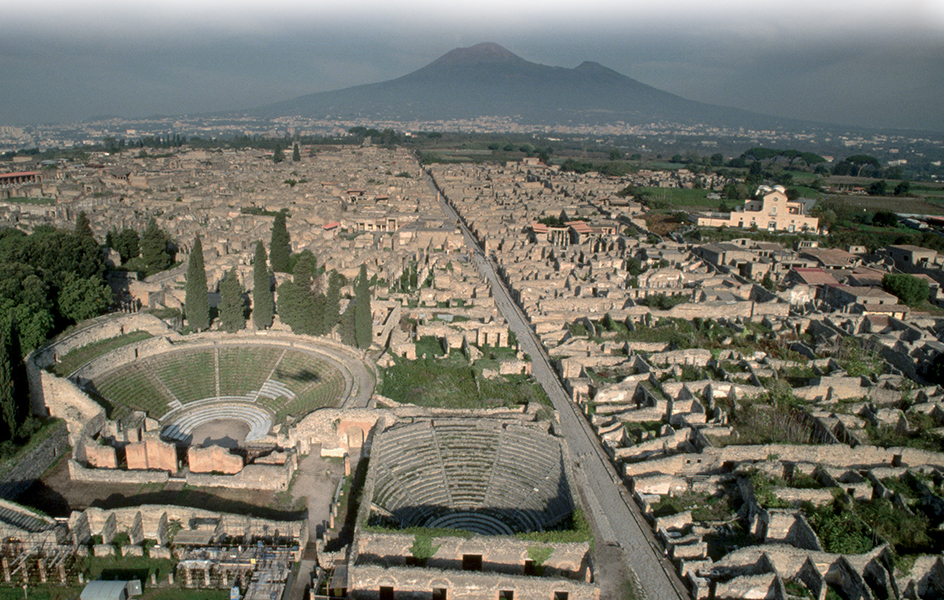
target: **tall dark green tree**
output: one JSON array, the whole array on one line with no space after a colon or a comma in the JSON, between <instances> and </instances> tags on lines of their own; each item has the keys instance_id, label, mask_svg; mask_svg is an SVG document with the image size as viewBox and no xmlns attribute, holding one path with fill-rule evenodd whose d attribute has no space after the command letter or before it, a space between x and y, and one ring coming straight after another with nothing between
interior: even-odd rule
<instances>
[{"instance_id":1,"label":"tall dark green tree","mask_svg":"<svg viewBox=\"0 0 944 600\"><path fill-rule=\"evenodd\" d=\"M367 349L370 345L372 341L372 332L371 301L369 283L365 264L362 263L355 288L354 324L355 340L355 345L361 349Z\"/></svg>"},{"instance_id":2,"label":"tall dark green tree","mask_svg":"<svg viewBox=\"0 0 944 600\"><path fill-rule=\"evenodd\" d=\"M29 436L30 432L27 423L30 419L30 412L28 378L19 339L19 333L16 319L11 317L0 330L0 441L12 440L23 435Z\"/></svg>"},{"instance_id":3,"label":"tall dark green tree","mask_svg":"<svg viewBox=\"0 0 944 600\"><path fill-rule=\"evenodd\" d=\"M206 330L210 323L208 290L201 239L198 235L195 240L188 263L185 293L185 313L188 324L193 330L200 331Z\"/></svg>"},{"instance_id":4,"label":"tall dark green tree","mask_svg":"<svg viewBox=\"0 0 944 600\"><path fill-rule=\"evenodd\" d=\"M301 321L304 309L303 295L301 291L291 280L282 282L278 287L277 292L277 313L282 323L289 326L294 333L303 333L302 328Z\"/></svg>"},{"instance_id":5,"label":"tall dark green tree","mask_svg":"<svg viewBox=\"0 0 944 600\"><path fill-rule=\"evenodd\" d=\"M158 227L155 220L151 218L141 238L141 255L146 270L152 273L167 269L173 262L173 257L168 248L169 241L165 232Z\"/></svg>"},{"instance_id":6,"label":"tall dark green tree","mask_svg":"<svg viewBox=\"0 0 944 600\"><path fill-rule=\"evenodd\" d=\"M8 349L8 335L5 330L0 332L0 420L2 424L0 428L0 441L6 441L13 440L16 436L17 427L16 416L16 403L13 373L13 366Z\"/></svg>"},{"instance_id":7,"label":"tall dark green tree","mask_svg":"<svg viewBox=\"0 0 944 600\"><path fill-rule=\"evenodd\" d=\"M94 237L89 220L85 211L80 211L77 217L75 227L75 233L81 236L94 239Z\"/></svg>"},{"instance_id":8,"label":"tall dark green tree","mask_svg":"<svg viewBox=\"0 0 944 600\"><path fill-rule=\"evenodd\" d=\"M112 247L120 254L122 263L132 260L140 255L140 237L134 229L126 228L113 235L113 243Z\"/></svg>"},{"instance_id":9,"label":"tall dark green tree","mask_svg":"<svg viewBox=\"0 0 944 600\"><path fill-rule=\"evenodd\" d=\"M281 144L277 144L274 151L273 156L273 162L277 164L284 161L284 153Z\"/></svg>"},{"instance_id":10,"label":"tall dark green tree","mask_svg":"<svg viewBox=\"0 0 944 600\"><path fill-rule=\"evenodd\" d=\"M254 326L260 330L267 329L272 325L274 310L274 300L270 282L270 276L265 248L261 241L257 241L254 259L253 290L253 308L252 315Z\"/></svg>"},{"instance_id":11,"label":"tall dark green tree","mask_svg":"<svg viewBox=\"0 0 944 600\"><path fill-rule=\"evenodd\" d=\"M324 302L323 317L323 325L322 329L324 334L329 334L339 321L340 315L340 295L342 284L342 280L341 275L333 268L328 277L328 284Z\"/></svg>"},{"instance_id":12,"label":"tall dark green tree","mask_svg":"<svg viewBox=\"0 0 944 600\"><path fill-rule=\"evenodd\" d=\"M291 251L290 240L286 225L287 213L283 210L278 213L274 220L271 234L270 249L270 258L273 271L284 273L289 273Z\"/></svg>"},{"instance_id":13,"label":"tall dark green tree","mask_svg":"<svg viewBox=\"0 0 944 600\"><path fill-rule=\"evenodd\" d=\"M300 150L298 142L294 143L293 152L292 158L293 162L299 162L301 158L300 155Z\"/></svg>"},{"instance_id":14,"label":"tall dark green tree","mask_svg":"<svg viewBox=\"0 0 944 600\"><path fill-rule=\"evenodd\" d=\"M220 305L219 309L221 325L224 330L229 333L234 333L245 328L246 321L245 314L245 303L243 297L243 290L236 273L233 267L224 277L220 285Z\"/></svg>"},{"instance_id":15,"label":"tall dark green tree","mask_svg":"<svg viewBox=\"0 0 944 600\"><path fill-rule=\"evenodd\" d=\"M355 311L354 302L350 301L345 310L341 315L339 319L339 330L342 343L351 346L356 346L355 321Z\"/></svg>"},{"instance_id":16,"label":"tall dark green tree","mask_svg":"<svg viewBox=\"0 0 944 600\"><path fill-rule=\"evenodd\" d=\"M301 332L310 335L323 335L324 309L324 299L320 289L320 278L317 272L316 259L310 251L306 250L299 254L293 272L293 282L299 293L300 314L298 316L298 327Z\"/></svg>"}]
</instances>

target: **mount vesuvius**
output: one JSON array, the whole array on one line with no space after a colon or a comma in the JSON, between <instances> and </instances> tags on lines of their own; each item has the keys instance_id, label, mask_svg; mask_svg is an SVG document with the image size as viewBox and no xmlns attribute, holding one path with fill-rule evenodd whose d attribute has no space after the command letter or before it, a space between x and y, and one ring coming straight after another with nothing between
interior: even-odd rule
<instances>
[{"instance_id":1,"label":"mount vesuvius","mask_svg":"<svg viewBox=\"0 0 944 600\"><path fill-rule=\"evenodd\" d=\"M498 116L511 118L522 124L545 125L590 125L620 121L630 124L665 122L722 126L770 127L786 125L797 122L741 110L696 102L647 85L593 62L585 62L573 69L547 66L527 61L497 44L483 43L471 47L452 50L423 68L393 80L307 95L258 108L249 112L264 117L292 116L345 119L367 118L406 121L434 121Z\"/></svg>"}]
</instances>

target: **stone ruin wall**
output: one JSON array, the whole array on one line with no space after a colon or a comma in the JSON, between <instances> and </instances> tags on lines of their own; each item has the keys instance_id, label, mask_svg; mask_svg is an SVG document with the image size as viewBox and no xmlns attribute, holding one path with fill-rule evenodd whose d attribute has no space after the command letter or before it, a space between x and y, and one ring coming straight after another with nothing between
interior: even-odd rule
<instances>
[{"instance_id":1,"label":"stone ruin wall","mask_svg":"<svg viewBox=\"0 0 944 600\"><path fill-rule=\"evenodd\" d=\"M87 544L93 536L101 535L105 544L110 544L118 533L127 533L133 545L139 544L145 539L154 540L165 547L170 540L170 527L176 523L186 530L213 530L215 534L236 537L252 536L263 537L271 536L277 531L280 537L297 540L303 548L308 538L307 520L279 521L170 505L141 505L141 506L108 510L91 507L82 512L76 511L69 516L68 524L72 540L79 545Z\"/></svg>"},{"instance_id":2,"label":"stone ruin wall","mask_svg":"<svg viewBox=\"0 0 944 600\"><path fill-rule=\"evenodd\" d=\"M502 573L512 575L524 575L525 561L529 560L528 548L553 548L553 552L543 564L546 570L544 575L588 582L591 578L589 542L561 543L547 543L523 540L505 536L474 536L468 537L445 536L432 538L432 548L439 548L426 564L430 569L462 570L463 554L482 555L482 570L491 573ZM406 566L407 559L412 557L411 548L416 537L410 534L366 532L362 528L358 535L357 550L358 561L388 567Z\"/></svg>"},{"instance_id":3,"label":"stone ruin wall","mask_svg":"<svg viewBox=\"0 0 944 600\"><path fill-rule=\"evenodd\" d=\"M353 600L379 600L379 587L392 587L396 592L396 598L406 600L427 600L433 588L448 589L448 598L456 600L481 600L485 598L497 598L500 591L513 590L515 600L546 600L554 597L554 592L567 592L569 600L600 600L599 589L590 584L564 579L548 579L533 577L465 571L444 571L432 568L404 567L385 568L373 565L354 565L349 568L349 597Z\"/></svg>"}]
</instances>

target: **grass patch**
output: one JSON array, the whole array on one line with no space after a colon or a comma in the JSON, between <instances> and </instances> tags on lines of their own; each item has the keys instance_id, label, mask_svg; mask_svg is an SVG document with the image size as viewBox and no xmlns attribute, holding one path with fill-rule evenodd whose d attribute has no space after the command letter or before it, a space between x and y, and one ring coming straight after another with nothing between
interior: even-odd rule
<instances>
[{"instance_id":1,"label":"grass patch","mask_svg":"<svg viewBox=\"0 0 944 600\"><path fill-rule=\"evenodd\" d=\"M165 559L153 559L144 556L140 557L129 556L125 557L90 557L84 559L84 565L89 580L102 579L110 580L121 579L138 579L144 582L148 582L152 573L156 574L158 581L167 580L167 575L173 572L177 561Z\"/></svg>"},{"instance_id":2,"label":"grass patch","mask_svg":"<svg viewBox=\"0 0 944 600\"><path fill-rule=\"evenodd\" d=\"M588 521L582 510L576 508L570 518L564 520L558 529L538 532L520 533L515 534L515 538L543 543L572 543L589 542L592 538L592 532Z\"/></svg>"},{"instance_id":3,"label":"grass patch","mask_svg":"<svg viewBox=\"0 0 944 600\"><path fill-rule=\"evenodd\" d=\"M150 333L143 331L134 331L126 334L98 341L73 350L60 358L59 362L51 366L50 371L61 377L66 377L83 365L100 356L124 346L145 340L154 337Z\"/></svg>"},{"instance_id":4,"label":"grass patch","mask_svg":"<svg viewBox=\"0 0 944 600\"><path fill-rule=\"evenodd\" d=\"M717 496L701 493L689 492L676 495L663 495L658 503L652 504L653 515L657 518L681 513L687 510L692 510L692 520L702 522L713 522L730 520L734 515L734 509L726 495Z\"/></svg>"},{"instance_id":5,"label":"grass patch","mask_svg":"<svg viewBox=\"0 0 944 600\"><path fill-rule=\"evenodd\" d=\"M535 402L550 405L549 400L541 387L528 375L505 375L492 380L482 376L482 369L496 366L496 361L483 360L472 366L460 351L453 351L447 356L443 355L438 343L433 346L427 341L421 355L421 345L417 343L417 361L394 357L394 366L384 369L382 381L377 392L398 402L414 404L418 406L465 409L487 407L513 406Z\"/></svg>"}]
</instances>

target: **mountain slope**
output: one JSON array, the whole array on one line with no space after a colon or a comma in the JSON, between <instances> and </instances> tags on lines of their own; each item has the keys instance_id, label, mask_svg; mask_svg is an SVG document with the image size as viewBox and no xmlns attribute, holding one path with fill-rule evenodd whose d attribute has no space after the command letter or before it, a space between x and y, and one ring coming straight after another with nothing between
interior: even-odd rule
<instances>
[{"instance_id":1,"label":"mountain slope","mask_svg":"<svg viewBox=\"0 0 944 600\"><path fill-rule=\"evenodd\" d=\"M492 42L469 47L452 50L423 68L393 80L304 96L259 108L253 113L269 117L297 115L311 117L358 118L378 118L428 121L497 116L511 117L524 124L592 124L619 121L638 123L665 121L719 125L767 126L784 120L734 109L698 103L644 84L594 62L586 62L573 69L531 63Z\"/></svg>"}]
</instances>

